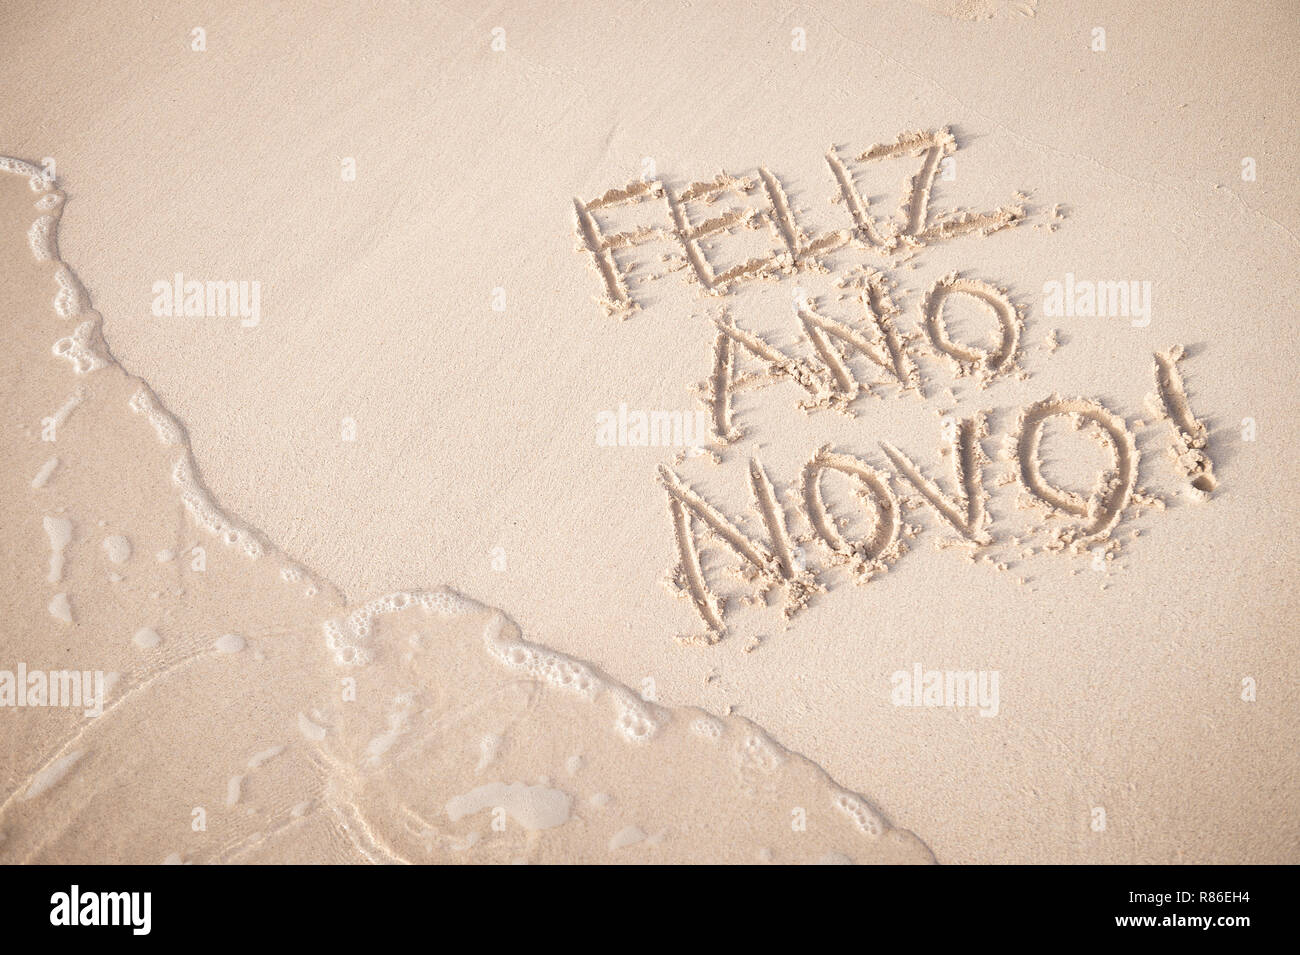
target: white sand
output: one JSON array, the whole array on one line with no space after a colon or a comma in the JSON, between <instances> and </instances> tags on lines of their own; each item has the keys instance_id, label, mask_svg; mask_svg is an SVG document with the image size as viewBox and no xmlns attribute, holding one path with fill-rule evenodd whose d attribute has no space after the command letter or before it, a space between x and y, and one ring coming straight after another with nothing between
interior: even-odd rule
<instances>
[{"instance_id":1,"label":"white sand","mask_svg":"<svg viewBox=\"0 0 1300 955\"><path fill-rule=\"evenodd\" d=\"M70 11L57 25L16 3L0 11L0 154L55 162L68 203L56 235L22 176L6 176L5 258L35 272L4 301L18 340L4 383L24 432L9 428L4 505L7 559L31 589L6 598L8 615L85 642L78 669L123 669L143 714L181 705L171 680L208 699L232 671L160 676L168 666L274 667L283 723L207 716L186 732L222 735L230 756L205 799L213 814L250 755L293 738L306 748L265 768L288 774L341 725L317 697L336 681L320 625L383 594L448 586L511 616L528 640L580 659L659 704L743 715L923 841L940 861L1297 862L1296 481L1294 277L1300 245L1292 49L1300 29L1287 5L1195 4L1168 14L1126 4L943 2L874 4L864 12L726 4L623 17L623 7L394 13L360 25L353 15L173 7L143 22L131 6ZM360 813L372 838L346 857L413 856L470 837L428 814L482 785L563 787L570 750L509 765L509 732L490 766L475 775L488 725L454 729L464 753L431 757L408 728L461 702L440 667L378 658L362 669L383 687L333 757L361 761L382 736L381 769L330 769L352 794L322 814ZM854 233L825 255L707 295L675 234L622 254L630 314L605 314L606 281L574 232L574 205L647 177L679 197L725 171L783 191L776 230L738 228L698 248L716 271L794 239ZM737 391L731 410L737 440L706 448L600 446L601 412L708 409L695 386L712 376L720 321L798 359L814 378ZM1020 205L1025 220L988 236L935 237L903 262L872 249L825 156L831 145L875 217L919 225L898 201L924 156L853 162L870 145L949 126L957 147L935 181L926 220ZM862 267L884 270L920 395L891 384L833 398L889 376L871 359L826 360L792 304L850 325L864 321L852 279ZM726 636L688 595L678 600L662 582L679 558L667 490L680 485L765 549L748 582L731 573L748 560L707 541L699 559ZM610 838L631 828L667 837L619 850L677 851L651 813L647 777L594 778L583 795L626 790L590 846L557 825L536 858L607 858ZM191 833L192 792L144 792L185 806L176 833L146 847L150 859L285 859L342 844L306 831L249 849ZM188 279L260 283L255 317L157 317L155 284ZM998 673L998 712L897 704L899 681L921 670ZM1150 282L1150 315L1048 315L1048 286L1068 282ZM79 745L40 711L0 758L6 794ZM184 755L132 739L122 714L65 779L96 791L96 774ZM27 834L0 847L7 859L95 859L113 842L40 841L67 809L28 801ZM872 853L840 844L793 849L786 788L773 822L751 826L726 806L711 810L745 831L745 860L775 845L777 860ZM408 751L466 774L438 803L415 808L392 754ZM844 472L800 479L814 459L881 476L904 507L873 523ZM603 229L679 229L662 202L604 211ZM945 432L978 445L987 500L940 455ZM43 518L61 506L76 527L55 589ZM1012 306L998 315L934 293L951 273ZM101 540L123 534L137 554L173 550L175 562L125 561L110 584ZM1064 407L1117 430L1117 449L1053 416L1037 443L1036 418ZM158 622L165 662L124 645L143 619ZM482 816L468 857L512 859ZM150 386L128 382L96 351L90 298L113 357ZM71 596L72 628L45 609L56 588ZM42 663L14 636L0 667ZM228 631L248 639L243 653L204 655ZM1173 369L1187 397L1147 402ZM728 211L726 199L685 209L694 222ZM395 649L411 636L383 622L374 639ZM669 779L695 763L674 737ZM321 796L277 787L269 807ZM50 66L68 36L97 38ZM789 547L770 535L776 508L785 512ZM496 679L467 659L473 693ZM813 768L793 788L830 791ZM439 648L483 626L428 636ZM90 591L93 586L129 588L126 603ZM261 798L251 772L238 805ZM978 455L956 447L967 479Z\"/></svg>"}]
</instances>

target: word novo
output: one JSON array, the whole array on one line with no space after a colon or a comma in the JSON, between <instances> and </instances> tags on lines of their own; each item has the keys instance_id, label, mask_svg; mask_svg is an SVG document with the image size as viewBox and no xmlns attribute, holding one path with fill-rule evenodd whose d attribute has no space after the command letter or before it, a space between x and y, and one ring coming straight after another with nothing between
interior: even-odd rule
<instances>
[{"instance_id":1,"label":"word novo","mask_svg":"<svg viewBox=\"0 0 1300 955\"><path fill-rule=\"evenodd\" d=\"M980 717L993 717L999 713L999 671L955 671L923 670L922 663L916 662L911 671L897 670L891 676L891 700L896 707L977 707Z\"/></svg>"},{"instance_id":2,"label":"word novo","mask_svg":"<svg viewBox=\"0 0 1300 955\"><path fill-rule=\"evenodd\" d=\"M803 467L793 496L795 511L811 526L813 538L829 553L829 564L849 566L858 584L865 584L902 557L909 528L902 520L902 504L895 482L905 489L909 506L929 509L954 540L974 550L994 543L983 470L990 463L981 442L989 436L986 411L949 421L941 427L940 459L948 460L948 489L900 449L883 440L878 447L894 470L876 468L861 458L820 447ZM1137 491L1139 453L1134 435L1124 418L1095 399L1054 395L1023 406L1003 448L1025 505L1062 520L1045 530L1045 550L1084 553L1096 546L1109 547L1113 531L1132 502L1149 500ZM764 467L753 457L749 463L750 491L767 540L741 530L740 524L690 488L673 470L661 464L658 479L666 492L679 561L668 579L673 589L690 598L708 630L701 642L715 643L726 634L723 605L706 580L699 552L702 540L721 545L742 562L745 577L765 592L785 588L785 617L793 617L816 593L825 592L817 570L809 566L789 529L787 514ZM1169 455L1191 498L1205 501L1217 485L1206 448L1207 430L1192 412L1177 365L1184 353L1178 348L1154 356L1155 391L1148 403L1149 411L1168 420L1173 438ZM1047 424L1056 419L1088 434L1110 455L1087 496L1053 485L1044 475L1040 448ZM872 530L856 538L847 537L824 499L823 480L833 472L848 480Z\"/></svg>"},{"instance_id":3,"label":"word novo","mask_svg":"<svg viewBox=\"0 0 1300 955\"><path fill-rule=\"evenodd\" d=\"M617 413L605 409L596 414L596 445L602 447L697 447L709 441L711 424L708 412L703 410L687 411L628 411L626 403L620 403Z\"/></svg>"},{"instance_id":4,"label":"word novo","mask_svg":"<svg viewBox=\"0 0 1300 955\"><path fill-rule=\"evenodd\" d=\"M1133 327L1147 327L1151 320L1151 281L1108 281L1076 280L1073 273L1066 273L1063 282L1052 280L1043 285L1043 315L1050 317L1131 317Z\"/></svg>"},{"instance_id":5,"label":"word novo","mask_svg":"<svg viewBox=\"0 0 1300 955\"><path fill-rule=\"evenodd\" d=\"M987 211L956 210L940 216L931 212L931 193L941 166L958 148L952 132L946 129L904 132L894 142L874 145L846 161L834 147L825 154L831 175L839 189L838 202L849 212L847 227L810 238L798 222L791 204L777 177L761 166L754 177L720 174L712 180L693 183L677 194L657 179L639 179L589 201L574 199L575 225L580 251L586 251L605 288L598 301L610 315L622 315L640 308L632 289L627 256L638 247L668 244L685 260L691 278L710 294L724 294L740 282L809 269L820 272L822 256L851 244L873 255L896 259L909 256L926 245L968 234L987 234L1012 226L1025 219L1025 206L1019 201ZM913 174L906 179L896 215L881 219L857 184L854 169L891 160L911 161ZM723 262L716 248L727 238L766 228L774 243L768 253ZM639 221L649 208L659 223L641 223L613 232L607 221L623 215Z\"/></svg>"},{"instance_id":6,"label":"word novo","mask_svg":"<svg viewBox=\"0 0 1300 955\"><path fill-rule=\"evenodd\" d=\"M177 272L172 281L158 280L152 285L152 314L156 317L240 317L242 327L256 327L260 322L260 281L212 281L186 280L183 273Z\"/></svg>"},{"instance_id":7,"label":"word novo","mask_svg":"<svg viewBox=\"0 0 1300 955\"><path fill-rule=\"evenodd\" d=\"M25 663L19 663L16 671L0 670L0 707L84 707L84 716L97 717L103 713L105 674L101 671L58 671L28 670Z\"/></svg>"},{"instance_id":8,"label":"word novo","mask_svg":"<svg viewBox=\"0 0 1300 955\"><path fill-rule=\"evenodd\" d=\"M151 891L81 893L78 885L73 884L68 892L56 892L51 897L50 924L54 926L130 926L135 936L149 935L151 928Z\"/></svg>"}]
</instances>

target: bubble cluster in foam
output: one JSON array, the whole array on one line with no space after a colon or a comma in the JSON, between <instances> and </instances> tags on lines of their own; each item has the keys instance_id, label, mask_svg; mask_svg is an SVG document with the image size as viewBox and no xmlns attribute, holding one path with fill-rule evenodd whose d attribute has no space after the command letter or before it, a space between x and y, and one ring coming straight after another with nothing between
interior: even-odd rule
<instances>
[{"instance_id":1,"label":"bubble cluster in foam","mask_svg":"<svg viewBox=\"0 0 1300 955\"><path fill-rule=\"evenodd\" d=\"M28 177L30 189L35 192L46 192L53 186L54 182L41 167L26 161L12 157L0 156L0 171Z\"/></svg>"},{"instance_id":2,"label":"bubble cluster in foam","mask_svg":"<svg viewBox=\"0 0 1300 955\"><path fill-rule=\"evenodd\" d=\"M476 606L473 602L449 590L430 591L399 591L373 599L346 616L325 620L324 629L327 647L333 652L336 662L346 665L363 665L371 662L373 656L366 644L373 632L374 621L378 616L395 613L416 606L428 613L434 613L445 618L460 616Z\"/></svg>"},{"instance_id":3,"label":"bubble cluster in foam","mask_svg":"<svg viewBox=\"0 0 1300 955\"><path fill-rule=\"evenodd\" d=\"M660 728L660 723L648 705L632 692L622 687L614 687L613 695L617 709L615 727L627 740L634 742L642 742L651 739Z\"/></svg>"},{"instance_id":4,"label":"bubble cluster in foam","mask_svg":"<svg viewBox=\"0 0 1300 955\"><path fill-rule=\"evenodd\" d=\"M54 306L57 314L64 318L70 318L85 312L88 307L87 296L84 289L72 271L65 266L61 265L55 273L55 280L59 287L54 300ZM52 195L45 198L56 198Z\"/></svg>"},{"instance_id":5,"label":"bubble cluster in foam","mask_svg":"<svg viewBox=\"0 0 1300 955\"><path fill-rule=\"evenodd\" d=\"M132 550L130 542L124 535L110 535L101 542L105 555L112 563L120 565L129 560Z\"/></svg>"},{"instance_id":6,"label":"bubble cluster in foam","mask_svg":"<svg viewBox=\"0 0 1300 955\"><path fill-rule=\"evenodd\" d=\"M740 751L745 766L766 773L772 773L781 767L785 760L781 752L766 735L753 729L741 742Z\"/></svg>"},{"instance_id":7,"label":"bubble cluster in foam","mask_svg":"<svg viewBox=\"0 0 1300 955\"><path fill-rule=\"evenodd\" d=\"M57 583L62 579L64 563L64 550L72 540L73 526L71 520L65 517L48 515L43 518L43 525L49 540L51 554L47 579L49 583Z\"/></svg>"},{"instance_id":8,"label":"bubble cluster in foam","mask_svg":"<svg viewBox=\"0 0 1300 955\"><path fill-rule=\"evenodd\" d=\"M616 707L615 728L626 740L639 742L652 738L661 726L661 719L652 707L627 688L607 683L591 668L563 654L505 635L506 618L498 613L489 620L484 631L484 642L489 653L502 664L531 678L592 701L603 691L608 691ZM373 661L373 650L367 645L373 634L375 619L381 615L395 613L414 607L446 617L459 616L479 605L449 590L433 591L402 591L375 598L345 616L326 620L324 624L325 641L337 663L344 665L364 665Z\"/></svg>"},{"instance_id":9,"label":"bubble cluster in foam","mask_svg":"<svg viewBox=\"0 0 1300 955\"><path fill-rule=\"evenodd\" d=\"M57 339L52 348L53 354L67 359L72 363L77 374L84 374L99 370L108 364L108 357L101 338L97 318L80 323L71 335Z\"/></svg>"},{"instance_id":10,"label":"bubble cluster in foam","mask_svg":"<svg viewBox=\"0 0 1300 955\"><path fill-rule=\"evenodd\" d=\"M484 632L485 643L489 652L507 667L554 686L574 693L590 701L605 687L603 681L588 667L563 655L526 642L521 639L509 640L503 636L506 620L498 613L487 625Z\"/></svg>"},{"instance_id":11,"label":"bubble cluster in foam","mask_svg":"<svg viewBox=\"0 0 1300 955\"><path fill-rule=\"evenodd\" d=\"M54 471L58 465L60 459L56 456L50 456L42 466L34 477L31 483L32 488L38 490L45 487Z\"/></svg>"},{"instance_id":12,"label":"bubble cluster in foam","mask_svg":"<svg viewBox=\"0 0 1300 955\"><path fill-rule=\"evenodd\" d=\"M862 799L850 792L842 791L834 794L833 799L834 805L842 812L848 816L857 829L867 836L878 837L883 833L885 826L879 815L872 810Z\"/></svg>"},{"instance_id":13,"label":"bubble cluster in foam","mask_svg":"<svg viewBox=\"0 0 1300 955\"><path fill-rule=\"evenodd\" d=\"M40 796L63 780L74 766L85 754L85 750L76 750L50 763L33 777L26 790L18 797L20 801L26 801Z\"/></svg>"},{"instance_id":14,"label":"bubble cluster in foam","mask_svg":"<svg viewBox=\"0 0 1300 955\"><path fill-rule=\"evenodd\" d=\"M521 638L510 639L504 636L506 618L498 612L487 624L484 631L485 644L492 655L506 666L561 689L573 692L588 700L593 700L602 691L609 691L616 708L615 728L628 741L639 742L652 738L661 726L661 720L652 707L626 687L607 683L589 667L565 655L525 641Z\"/></svg>"},{"instance_id":15,"label":"bubble cluster in foam","mask_svg":"<svg viewBox=\"0 0 1300 955\"><path fill-rule=\"evenodd\" d=\"M54 180L41 168L24 160L0 156L0 171L27 176L32 190L44 194L34 205L44 214L34 220L28 231L29 246L37 261L54 261L58 265L54 276L58 287L53 306L60 317L89 316L69 334L58 339L52 346L52 353L71 362L77 375L94 372L114 363L102 337L100 316L90 309L88 296L76 276L58 257L57 229L64 198L54 187ZM163 408L147 385L142 382L129 403L132 409L147 416L163 444L181 446L186 450L173 466L173 480L180 487L182 501L198 523L216 535L227 545L239 547L251 558L261 557L264 547L251 531L235 523L218 508L198 479L183 427Z\"/></svg>"},{"instance_id":16,"label":"bubble cluster in foam","mask_svg":"<svg viewBox=\"0 0 1300 955\"><path fill-rule=\"evenodd\" d=\"M326 728L318 724L306 715L300 712L297 717L297 723L299 731L307 740L314 742L319 742L324 740L327 734Z\"/></svg>"},{"instance_id":17,"label":"bubble cluster in foam","mask_svg":"<svg viewBox=\"0 0 1300 955\"><path fill-rule=\"evenodd\" d=\"M722 736L723 728L722 722L708 715L703 715L691 722L690 729L694 734L705 739L717 741Z\"/></svg>"},{"instance_id":18,"label":"bubble cluster in foam","mask_svg":"<svg viewBox=\"0 0 1300 955\"><path fill-rule=\"evenodd\" d=\"M48 261L57 258L57 250L54 237L56 232L57 218L51 215L45 215L36 219L29 229L28 236L29 244L35 258L39 261Z\"/></svg>"},{"instance_id":19,"label":"bubble cluster in foam","mask_svg":"<svg viewBox=\"0 0 1300 955\"><path fill-rule=\"evenodd\" d=\"M591 699L608 690L617 711L615 727L626 740L650 739L668 718L666 712L638 697L633 691L606 680L591 666L518 639L516 630L504 631L500 616L486 631L488 647L499 661L547 683ZM80 375L115 363L100 334L101 325L75 275L57 260L57 217L63 201L40 168L0 157L0 168L28 176L33 190L44 194L36 205L43 215L28 235L38 260L42 250L57 263L53 271L59 286L55 311L65 319L90 312L70 334L54 345L54 354L68 359ZM250 531L244 530L220 512L201 482L183 427L167 413L144 383L130 401L133 410L146 416L163 444L181 448L173 473L185 504L196 520L230 545L243 547L252 556L260 555L263 546ZM350 655L355 662L365 657L364 640L372 634L375 615L415 607L453 617L477 605L451 592L398 593L372 602L360 611L326 624L327 638L338 659ZM543 778L537 787L503 783L473 795L497 805L524 795L522 813L536 809L540 794L544 820L560 820L561 791L549 789L549 783ZM852 818L860 831L877 836L885 824L859 798L839 793L837 805ZM82 754L77 752L59 761L37 779L22 798L31 798L56 783ZM744 762L763 765L771 762L770 742L747 735L739 741ZM321 713L298 714L298 732L310 741L321 742L328 734ZM700 719L690 728L704 738L717 738L727 731L716 721ZM162 641L148 628L139 631L131 641L143 650L155 647ZM245 642L236 635L226 635L212 649L237 654ZM300 568L292 567L282 574L288 582L300 580L306 575ZM599 792L590 797L591 806L609 806L611 797ZM65 594L58 594L61 615L72 621ZM173 551L161 551L159 561L175 559ZM309 803L300 803L292 812L297 818ZM254 756L248 766L253 769L262 757ZM168 861L181 861L175 852Z\"/></svg>"},{"instance_id":20,"label":"bubble cluster in foam","mask_svg":"<svg viewBox=\"0 0 1300 955\"><path fill-rule=\"evenodd\" d=\"M64 624L73 624L73 618L71 606L66 593L61 592L54 595L50 600L47 608L49 613Z\"/></svg>"},{"instance_id":21,"label":"bubble cluster in foam","mask_svg":"<svg viewBox=\"0 0 1300 955\"><path fill-rule=\"evenodd\" d=\"M154 429L159 441L164 445L178 445L184 442L185 434L184 430L174 417L163 408L149 386L142 383L138 390L132 396L128 403L131 410L145 416Z\"/></svg>"},{"instance_id":22,"label":"bubble cluster in foam","mask_svg":"<svg viewBox=\"0 0 1300 955\"><path fill-rule=\"evenodd\" d=\"M263 546L250 531L233 523L214 503L194 473L188 453L177 460L173 468L173 481L179 487L182 501L199 525L213 533L226 545L240 548L248 556L255 559L263 555Z\"/></svg>"},{"instance_id":23,"label":"bubble cluster in foam","mask_svg":"<svg viewBox=\"0 0 1300 955\"><path fill-rule=\"evenodd\" d=\"M445 810L452 823L486 809L502 809L519 824L531 832L554 828L564 824L570 819L572 798L567 792L540 785L528 785L521 782L507 783L496 782L477 787L469 792L455 796L446 803Z\"/></svg>"},{"instance_id":24,"label":"bubble cluster in foam","mask_svg":"<svg viewBox=\"0 0 1300 955\"><path fill-rule=\"evenodd\" d=\"M214 644L214 648L218 653L229 654L238 653L244 650L246 646L246 641L244 637L238 634L228 633L219 637Z\"/></svg>"}]
</instances>

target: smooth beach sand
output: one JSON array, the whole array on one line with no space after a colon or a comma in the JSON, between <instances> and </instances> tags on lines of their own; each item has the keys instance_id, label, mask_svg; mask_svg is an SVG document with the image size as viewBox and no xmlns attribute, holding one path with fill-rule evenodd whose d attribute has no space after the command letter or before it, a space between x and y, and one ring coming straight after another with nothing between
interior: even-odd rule
<instances>
[{"instance_id":1,"label":"smooth beach sand","mask_svg":"<svg viewBox=\"0 0 1300 955\"><path fill-rule=\"evenodd\" d=\"M101 4L69 11L13 2L0 11L0 253L5 328L4 627L0 652L0 860L105 862L1300 862L1297 747L1296 268L1300 253L1294 48L1300 29L1290 5L899 1L853 11L752 2L668 7L496 5L472 13L397 4L378 14L323 7ZM101 675L103 714L17 700L20 668Z\"/></svg>"}]
</instances>

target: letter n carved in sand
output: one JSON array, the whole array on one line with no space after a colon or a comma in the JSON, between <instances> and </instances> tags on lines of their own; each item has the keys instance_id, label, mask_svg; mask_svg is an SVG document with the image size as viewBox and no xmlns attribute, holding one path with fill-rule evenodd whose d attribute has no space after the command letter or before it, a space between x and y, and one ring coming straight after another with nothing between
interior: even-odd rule
<instances>
[{"instance_id":1,"label":"letter n carved in sand","mask_svg":"<svg viewBox=\"0 0 1300 955\"><path fill-rule=\"evenodd\" d=\"M788 618L804 606L812 594L825 590L814 574L803 568L796 559L783 511L766 472L756 460L750 460L750 481L754 502L771 540L771 547L749 537L715 507L690 488L667 466L659 466L659 478L667 493L679 560L671 582L690 597L708 630L698 641L708 644L717 643L726 633L723 604L707 583L700 561L695 522L701 522L711 533L744 562L746 576L758 583L763 592L780 585L787 585L784 612Z\"/></svg>"},{"instance_id":2,"label":"letter n carved in sand","mask_svg":"<svg viewBox=\"0 0 1300 955\"><path fill-rule=\"evenodd\" d=\"M983 485L983 466L988 463L979 441L988 436L987 413L981 412L957 422L949 419L943 435L947 443L946 453L951 461L956 489L953 495L946 495L935 481L927 477L908 456L888 442L880 442L881 448L904 480L913 486L936 515L967 540L977 545L989 544L993 540L988 530L990 520L987 510L988 494Z\"/></svg>"}]
</instances>

